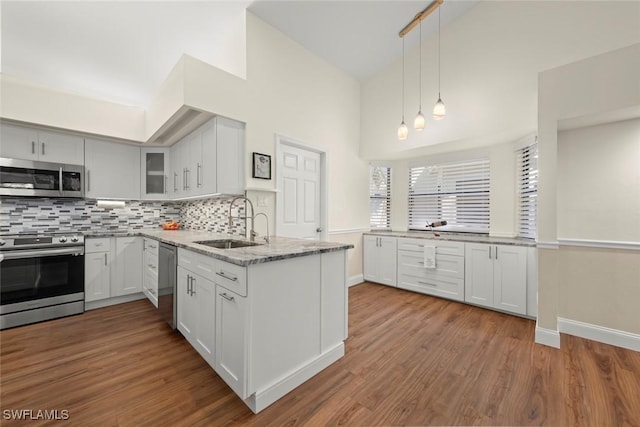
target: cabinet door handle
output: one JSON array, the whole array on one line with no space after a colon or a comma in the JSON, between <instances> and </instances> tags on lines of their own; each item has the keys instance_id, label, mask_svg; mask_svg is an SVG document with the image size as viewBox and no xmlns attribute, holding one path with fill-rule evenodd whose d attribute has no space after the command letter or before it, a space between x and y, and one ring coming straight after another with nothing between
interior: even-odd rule
<instances>
[{"instance_id":1,"label":"cabinet door handle","mask_svg":"<svg viewBox=\"0 0 640 427\"><path fill-rule=\"evenodd\" d=\"M221 272L216 272L216 276L217 275L227 279L234 281L236 281L238 280L237 277L229 276L223 271L219 271Z\"/></svg>"},{"instance_id":2,"label":"cabinet door handle","mask_svg":"<svg viewBox=\"0 0 640 427\"><path fill-rule=\"evenodd\" d=\"M495 251L495 259L498 260L498 246L496 246Z\"/></svg>"},{"instance_id":3,"label":"cabinet door handle","mask_svg":"<svg viewBox=\"0 0 640 427\"><path fill-rule=\"evenodd\" d=\"M61 195L63 192L63 168L61 167L59 167L59 191Z\"/></svg>"},{"instance_id":4,"label":"cabinet door handle","mask_svg":"<svg viewBox=\"0 0 640 427\"><path fill-rule=\"evenodd\" d=\"M199 187L202 185L201 182L201 164L199 163L197 163L197 187Z\"/></svg>"},{"instance_id":5,"label":"cabinet door handle","mask_svg":"<svg viewBox=\"0 0 640 427\"><path fill-rule=\"evenodd\" d=\"M32 140L31 143L32 141L32 154L35 154L35 141Z\"/></svg>"},{"instance_id":6,"label":"cabinet door handle","mask_svg":"<svg viewBox=\"0 0 640 427\"><path fill-rule=\"evenodd\" d=\"M104 256L104 265L106 266L108 265L107 260L107 253L105 253Z\"/></svg>"},{"instance_id":7,"label":"cabinet door handle","mask_svg":"<svg viewBox=\"0 0 640 427\"><path fill-rule=\"evenodd\" d=\"M195 277L191 277L191 294L192 296L196 294L196 291L194 285L196 283L196 279Z\"/></svg>"},{"instance_id":8,"label":"cabinet door handle","mask_svg":"<svg viewBox=\"0 0 640 427\"><path fill-rule=\"evenodd\" d=\"M90 190L90 170L88 169L86 170L87 186L87 192L91 191Z\"/></svg>"},{"instance_id":9,"label":"cabinet door handle","mask_svg":"<svg viewBox=\"0 0 640 427\"><path fill-rule=\"evenodd\" d=\"M419 284L428 285L428 286L437 287L437 285L430 283L422 281L418 281Z\"/></svg>"},{"instance_id":10,"label":"cabinet door handle","mask_svg":"<svg viewBox=\"0 0 640 427\"><path fill-rule=\"evenodd\" d=\"M489 250L489 259L493 258L492 257L491 252L492 254L492 248L490 245Z\"/></svg>"},{"instance_id":11,"label":"cabinet door handle","mask_svg":"<svg viewBox=\"0 0 640 427\"><path fill-rule=\"evenodd\" d=\"M168 176L166 175L164 175L163 188L163 193L166 194L167 192L167 186Z\"/></svg>"},{"instance_id":12,"label":"cabinet door handle","mask_svg":"<svg viewBox=\"0 0 640 427\"><path fill-rule=\"evenodd\" d=\"M177 192L177 172L174 172L174 192Z\"/></svg>"},{"instance_id":13,"label":"cabinet door handle","mask_svg":"<svg viewBox=\"0 0 640 427\"><path fill-rule=\"evenodd\" d=\"M191 281L191 276L189 275L187 275L187 294L190 295Z\"/></svg>"},{"instance_id":14,"label":"cabinet door handle","mask_svg":"<svg viewBox=\"0 0 640 427\"><path fill-rule=\"evenodd\" d=\"M232 302L230 301L234 301L234 297L232 296L230 296L225 293L218 294L226 300Z\"/></svg>"},{"instance_id":15,"label":"cabinet door handle","mask_svg":"<svg viewBox=\"0 0 640 427\"><path fill-rule=\"evenodd\" d=\"M44 155L45 155L45 144L43 141L41 144L41 154Z\"/></svg>"}]
</instances>

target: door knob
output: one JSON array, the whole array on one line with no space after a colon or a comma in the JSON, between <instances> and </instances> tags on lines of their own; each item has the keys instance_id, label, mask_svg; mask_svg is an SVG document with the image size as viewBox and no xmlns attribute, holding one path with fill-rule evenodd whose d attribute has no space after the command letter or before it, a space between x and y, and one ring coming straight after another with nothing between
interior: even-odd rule
<instances>
[{"instance_id":1,"label":"door knob","mask_svg":"<svg viewBox=\"0 0 640 427\"><path fill-rule=\"evenodd\" d=\"M316 230L317 233L322 232L322 228L320 227L319 226Z\"/></svg>"}]
</instances>

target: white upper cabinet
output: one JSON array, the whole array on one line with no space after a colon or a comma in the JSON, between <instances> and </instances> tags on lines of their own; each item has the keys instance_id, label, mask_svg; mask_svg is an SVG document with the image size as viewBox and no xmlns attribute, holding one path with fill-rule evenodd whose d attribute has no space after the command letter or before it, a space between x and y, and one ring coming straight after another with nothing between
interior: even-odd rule
<instances>
[{"instance_id":1,"label":"white upper cabinet","mask_svg":"<svg viewBox=\"0 0 640 427\"><path fill-rule=\"evenodd\" d=\"M172 197L173 185L173 174L170 181L170 150L167 148L141 148L141 193L142 199L151 200L162 200Z\"/></svg>"},{"instance_id":2,"label":"white upper cabinet","mask_svg":"<svg viewBox=\"0 0 640 427\"><path fill-rule=\"evenodd\" d=\"M244 124L228 119L216 117L201 126L170 148L171 172L169 180L169 195L173 198L196 197L217 194L243 194L245 185L244 180Z\"/></svg>"},{"instance_id":3,"label":"white upper cabinet","mask_svg":"<svg viewBox=\"0 0 640 427\"><path fill-rule=\"evenodd\" d=\"M220 117L217 117L216 135L217 139L217 192L224 194L243 194L245 186L244 156L245 126L243 123Z\"/></svg>"},{"instance_id":4,"label":"white upper cabinet","mask_svg":"<svg viewBox=\"0 0 640 427\"><path fill-rule=\"evenodd\" d=\"M140 200L140 173L141 167L140 148L136 146L95 139L86 139L85 146L85 156L86 186L85 197L90 198Z\"/></svg>"},{"instance_id":5,"label":"white upper cabinet","mask_svg":"<svg viewBox=\"0 0 640 427\"><path fill-rule=\"evenodd\" d=\"M55 132L45 131L2 123L1 126L1 142L0 157L19 159L34 160L47 162L80 165L84 164L84 138L79 136Z\"/></svg>"}]
</instances>

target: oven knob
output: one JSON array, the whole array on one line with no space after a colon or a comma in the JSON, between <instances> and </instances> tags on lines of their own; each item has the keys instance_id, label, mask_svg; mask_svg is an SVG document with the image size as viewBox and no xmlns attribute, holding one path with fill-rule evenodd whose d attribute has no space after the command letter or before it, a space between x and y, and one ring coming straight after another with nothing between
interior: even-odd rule
<instances>
[{"instance_id":1,"label":"oven knob","mask_svg":"<svg viewBox=\"0 0 640 427\"><path fill-rule=\"evenodd\" d=\"M64 243L67 241L67 238L63 236L64 237L60 237L59 240L59 242Z\"/></svg>"},{"instance_id":2,"label":"oven knob","mask_svg":"<svg viewBox=\"0 0 640 427\"><path fill-rule=\"evenodd\" d=\"M73 242L77 242L79 240L77 236L76 237L75 235L71 237L71 241Z\"/></svg>"}]
</instances>

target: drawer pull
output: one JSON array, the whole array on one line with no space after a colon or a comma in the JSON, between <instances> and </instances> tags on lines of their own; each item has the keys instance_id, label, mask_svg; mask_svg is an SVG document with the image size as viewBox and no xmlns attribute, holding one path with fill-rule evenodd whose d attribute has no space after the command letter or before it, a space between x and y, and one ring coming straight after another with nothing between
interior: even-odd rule
<instances>
[{"instance_id":1,"label":"drawer pull","mask_svg":"<svg viewBox=\"0 0 640 427\"><path fill-rule=\"evenodd\" d=\"M228 276L224 271L219 271L221 272L216 272L216 275L220 276L226 279L233 280L231 281L236 281L238 280L237 277Z\"/></svg>"},{"instance_id":2,"label":"drawer pull","mask_svg":"<svg viewBox=\"0 0 640 427\"><path fill-rule=\"evenodd\" d=\"M234 301L234 297L232 296L230 296L225 293L220 293L222 294L218 294L226 300L232 302L230 301Z\"/></svg>"},{"instance_id":3,"label":"drawer pull","mask_svg":"<svg viewBox=\"0 0 640 427\"><path fill-rule=\"evenodd\" d=\"M437 285L435 284L430 283L422 281L418 281L419 284L428 285L428 286L437 287Z\"/></svg>"}]
</instances>

